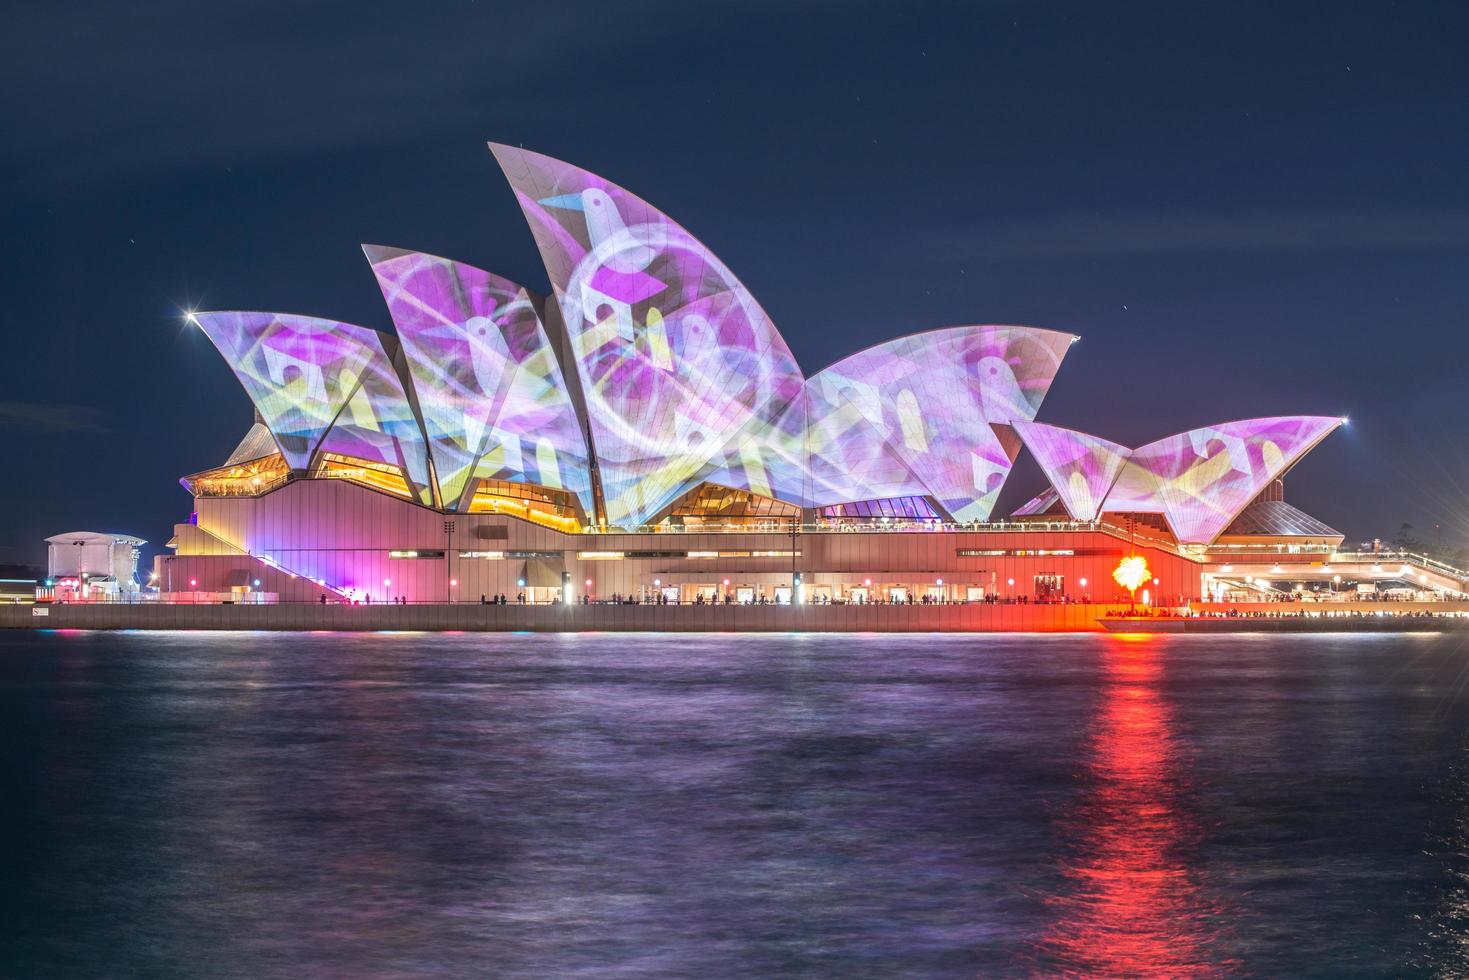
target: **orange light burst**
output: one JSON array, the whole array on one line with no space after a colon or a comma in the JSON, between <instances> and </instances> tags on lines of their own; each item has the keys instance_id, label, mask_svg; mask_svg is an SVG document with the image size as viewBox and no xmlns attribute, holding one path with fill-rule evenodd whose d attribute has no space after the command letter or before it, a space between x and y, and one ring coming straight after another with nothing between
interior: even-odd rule
<instances>
[{"instance_id":1,"label":"orange light burst","mask_svg":"<svg viewBox=\"0 0 1469 980\"><path fill-rule=\"evenodd\" d=\"M1131 555L1123 558L1113 572L1112 576L1117 583L1132 592L1151 579L1152 575L1146 560L1142 555Z\"/></svg>"}]
</instances>

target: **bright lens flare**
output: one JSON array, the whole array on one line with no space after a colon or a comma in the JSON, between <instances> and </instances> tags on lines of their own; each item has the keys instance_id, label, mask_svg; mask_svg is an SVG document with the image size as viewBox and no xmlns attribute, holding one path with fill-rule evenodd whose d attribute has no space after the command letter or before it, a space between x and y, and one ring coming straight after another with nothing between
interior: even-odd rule
<instances>
[{"instance_id":1,"label":"bright lens flare","mask_svg":"<svg viewBox=\"0 0 1469 980\"><path fill-rule=\"evenodd\" d=\"M1112 573L1114 580L1130 592L1134 592L1152 577L1149 567L1145 558L1139 555L1133 555L1122 559Z\"/></svg>"}]
</instances>

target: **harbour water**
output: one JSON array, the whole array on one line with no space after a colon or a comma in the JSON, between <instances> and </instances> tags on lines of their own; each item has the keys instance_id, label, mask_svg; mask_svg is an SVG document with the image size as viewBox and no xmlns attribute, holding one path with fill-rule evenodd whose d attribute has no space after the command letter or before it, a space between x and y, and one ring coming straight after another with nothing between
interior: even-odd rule
<instances>
[{"instance_id":1,"label":"harbour water","mask_svg":"<svg viewBox=\"0 0 1469 980\"><path fill-rule=\"evenodd\" d=\"M0 972L7 976L510 976L956 976L1466 975L1469 951L1469 639L1449 635L1121 636L178 633L0 632L0 722L4 751Z\"/></svg>"}]
</instances>

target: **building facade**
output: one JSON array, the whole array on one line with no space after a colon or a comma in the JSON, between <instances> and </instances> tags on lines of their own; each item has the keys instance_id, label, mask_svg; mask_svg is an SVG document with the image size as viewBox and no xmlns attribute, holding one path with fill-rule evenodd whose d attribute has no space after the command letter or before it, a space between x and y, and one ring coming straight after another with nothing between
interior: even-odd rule
<instances>
[{"instance_id":1,"label":"building facade","mask_svg":"<svg viewBox=\"0 0 1469 980\"><path fill-rule=\"evenodd\" d=\"M149 579L162 595L205 601L364 602L596 601L705 603L1128 602L1173 605L1273 583L1232 573L1263 556L1287 578L1328 567L1342 536L1283 502L1283 476L1343 420L1307 415L1226 422L1130 448L1036 418L1075 335L1033 327L973 324L913 334L858 352L808 377L764 310L720 259L678 224L626 190L582 169L521 149L492 145L542 256L553 292L549 297L464 263L405 249L363 246L395 329L390 333L322 318L277 313L199 312L189 317L218 347L254 404L257 421L225 463L182 479L195 502ZM1050 486L1008 518L993 511L1019 453L1033 454ZM1141 555L1149 570L1132 593L1113 580L1120 560Z\"/></svg>"}]
</instances>

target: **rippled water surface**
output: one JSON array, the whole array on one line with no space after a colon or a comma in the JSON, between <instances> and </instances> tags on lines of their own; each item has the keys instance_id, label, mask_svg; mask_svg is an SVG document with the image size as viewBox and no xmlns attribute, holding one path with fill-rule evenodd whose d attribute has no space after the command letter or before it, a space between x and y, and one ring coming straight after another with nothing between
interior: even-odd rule
<instances>
[{"instance_id":1,"label":"rippled water surface","mask_svg":"<svg viewBox=\"0 0 1469 980\"><path fill-rule=\"evenodd\" d=\"M1469 972L1469 646L1463 638L1420 635L1169 637L9 633L0 633L0 713L4 750L0 972L7 976L917 976L1464 975Z\"/></svg>"}]
</instances>

